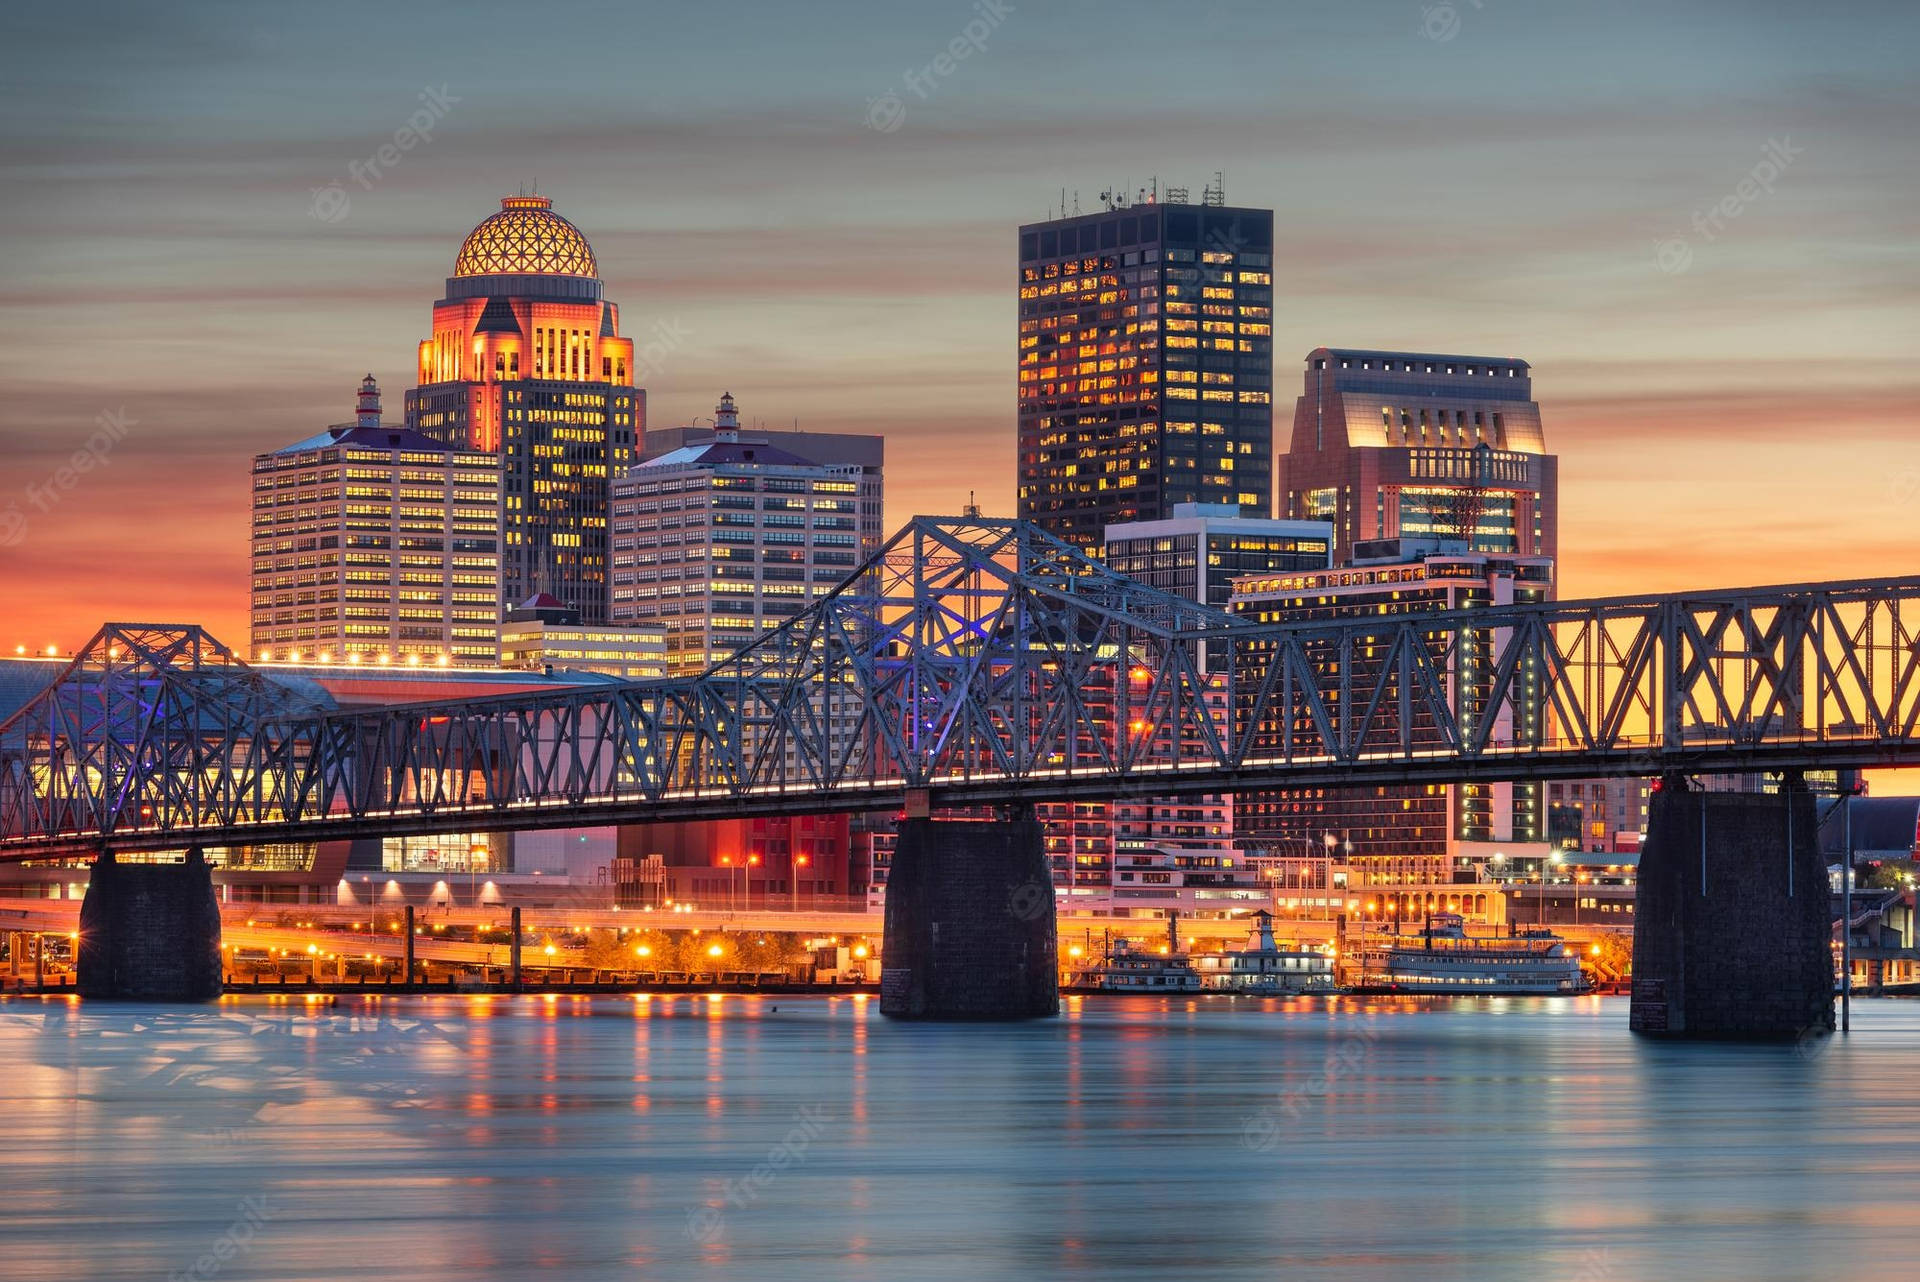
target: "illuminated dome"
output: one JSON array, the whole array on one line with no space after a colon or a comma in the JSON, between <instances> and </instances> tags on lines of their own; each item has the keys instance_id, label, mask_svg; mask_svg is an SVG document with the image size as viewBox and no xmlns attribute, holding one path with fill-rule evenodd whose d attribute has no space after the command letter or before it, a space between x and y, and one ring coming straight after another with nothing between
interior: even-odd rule
<instances>
[{"instance_id":1,"label":"illuminated dome","mask_svg":"<svg viewBox=\"0 0 1920 1282\"><path fill-rule=\"evenodd\" d=\"M454 277L526 275L597 278L597 264L592 250L583 234L568 220L552 211L550 198L540 196L503 197L501 210L482 221L465 239L456 258Z\"/></svg>"}]
</instances>

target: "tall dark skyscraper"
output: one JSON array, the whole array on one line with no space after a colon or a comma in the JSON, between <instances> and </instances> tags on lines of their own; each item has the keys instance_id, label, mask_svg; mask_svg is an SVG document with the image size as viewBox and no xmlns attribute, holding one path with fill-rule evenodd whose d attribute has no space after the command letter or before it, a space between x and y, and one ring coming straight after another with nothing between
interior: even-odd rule
<instances>
[{"instance_id":1,"label":"tall dark skyscraper","mask_svg":"<svg viewBox=\"0 0 1920 1282\"><path fill-rule=\"evenodd\" d=\"M1107 525L1169 518L1175 503L1231 504L1250 517L1270 516L1272 493L1272 211L1226 206L1219 190L1209 189L1200 206L1166 199L1023 226L1019 232L1018 514L1078 545L1097 552Z\"/></svg>"}]
</instances>

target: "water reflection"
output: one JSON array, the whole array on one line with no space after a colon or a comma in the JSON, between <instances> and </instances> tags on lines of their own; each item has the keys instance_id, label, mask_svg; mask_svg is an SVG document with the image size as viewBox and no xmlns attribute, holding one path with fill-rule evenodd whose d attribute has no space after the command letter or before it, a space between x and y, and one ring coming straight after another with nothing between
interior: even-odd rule
<instances>
[{"instance_id":1,"label":"water reflection","mask_svg":"<svg viewBox=\"0 0 1920 1282\"><path fill-rule=\"evenodd\" d=\"M635 997L232 1000L207 1009L87 1005L55 1001L0 1004L10 1178L0 1248L7 1278L109 1279L184 1276L222 1244L226 1278L794 1278L1173 1277L1692 1279L1826 1278L1845 1268L1911 1275L1920 1262L1911 1209L1920 1193L1909 1066L1920 1051L1920 1004L1860 1002L1853 1038L1795 1047L1686 1046L1629 1039L1618 1001L1278 1000L1243 1003L1070 999L1061 1021L1009 1027L885 1024L865 998Z\"/></svg>"}]
</instances>

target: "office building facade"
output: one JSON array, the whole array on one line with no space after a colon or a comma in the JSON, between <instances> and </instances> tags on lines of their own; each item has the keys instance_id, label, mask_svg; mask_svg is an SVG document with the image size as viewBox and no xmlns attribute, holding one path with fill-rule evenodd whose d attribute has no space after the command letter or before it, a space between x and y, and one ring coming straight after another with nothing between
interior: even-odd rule
<instances>
[{"instance_id":1,"label":"office building facade","mask_svg":"<svg viewBox=\"0 0 1920 1282\"><path fill-rule=\"evenodd\" d=\"M499 627L500 665L507 669L564 673L596 673L626 680L656 679L667 675L667 647L665 630L657 626L620 627L609 624L586 624L577 611L543 593L507 611Z\"/></svg>"},{"instance_id":2,"label":"office building facade","mask_svg":"<svg viewBox=\"0 0 1920 1282\"><path fill-rule=\"evenodd\" d=\"M749 443L763 444L822 465L858 469L857 517L862 561L876 551L889 533L884 512L884 481L885 439L882 435L801 430L777 430L741 426L735 409L729 430L740 431ZM640 461L646 461L685 447L714 443L719 420L717 415L712 426L685 425L646 431Z\"/></svg>"},{"instance_id":3,"label":"office building facade","mask_svg":"<svg viewBox=\"0 0 1920 1282\"><path fill-rule=\"evenodd\" d=\"M719 402L714 437L646 460L614 483L612 494L612 618L617 624L656 623L666 631L669 668L676 674L697 672L731 655L831 590L856 570L864 556L860 507L869 495L878 506L877 486L858 464L824 464L777 448L739 430L737 409L730 394Z\"/></svg>"},{"instance_id":4,"label":"office building facade","mask_svg":"<svg viewBox=\"0 0 1920 1282\"><path fill-rule=\"evenodd\" d=\"M1318 347L1307 356L1304 393L1297 399L1289 446L1277 463L1278 512L1285 517L1333 522L1336 564L1355 558L1362 543L1400 538L1444 538L1464 541L1474 551L1503 556L1554 558L1557 554L1557 458L1548 453L1527 362L1514 359Z\"/></svg>"},{"instance_id":5,"label":"office building facade","mask_svg":"<svg viewBox=\"0 0 1920 1282\"><path fill-rule=\"evenodd\" d=\"M1226 504L1254 518L1270 515L1272 502L1272 212L1230 207L1211 189L1203 205L1155 201L1022 226L1019 231L1017 515L1087 550L1097 550L1107 525L1167 518L1176 503Z\"/></svg>"},{"instance_id":6,"label":"office building facade","mask_svg":"<svg viewBox=\"0 0 1920 1282\"><path fill-rule=\"evenodd\" d=\"M494 454L503 481L502 604L547 592L578 611L586 622L606 622L608 605L608 509L610 481L630 465L644 430L644 392L634 387L634 342L620 335L618 308L602 298L596 259L585 237L542 196L514 196L467 235L433 314L431 335L418 346L419 385L406 395L406 426L455 447Z\"/></svg>"},{"instance_id":7,"label":"office building facade","mask_svg":"<svg viewBox=\"0 0 1920 1282\"><path fill-rule=\"evenodd\" d=\"M490 664L495 660L502 509L501 482L494 455L450 446L407 429L381 425L380 389L369 374L359 388L356 419L252 460L251 645L256 657L341 663Z\"/></svg>"},{"instance_id":8,"label":"office building facade","mask_svg":"<svg viewBox=\"0 0 1920 1282\"><path fill-rule=\"evenodd\" d=\"M1538 782L1295 788L1242 794L1234 813L1239 840L1280 853L1318 851L1330 838L1354 871L1353 886L1439 886L1497 854L1515 861L1543 857L1548 836L1544 789ZM1554 567L1544 557L1504 557L1466 550L1463 543L1432 540L1392 540L1376 549L1380 559L1338 569L1246 578L1236 583L1232 609L1261 623L1360 620L1531 603L1550 597ZM1267 723L1255 729L1263 750L1278 751L1290 735L1304 734L1307 728ZM1362 647L1354 678L1361 683L1372 678L1366 664L1385 662L1383 647ZM1250 649L1239 660L1247 665L1242 682L1255 680L1264 656ZM1438 731L1418 719L1411 729L1416 742ZM1521 737L1544 727L1507 726L1500 732ZM1473 679L1491 683L1490 670Z\"/></svg>"}]
</instances>

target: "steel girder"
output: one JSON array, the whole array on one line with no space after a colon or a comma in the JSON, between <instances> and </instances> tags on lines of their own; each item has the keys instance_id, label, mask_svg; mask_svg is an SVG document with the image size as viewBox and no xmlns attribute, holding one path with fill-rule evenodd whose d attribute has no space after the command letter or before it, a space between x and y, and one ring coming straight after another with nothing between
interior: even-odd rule
<instances>
[{"instance_id":1,"label":"steel girder","mask_svg":"<svg viewBox=\"0 0 1920 1282\"><path fill-rule=\"evenodd\" d=\"M0 728L0 857L223 843L891 806L916 788L939 804L1211 792L1304 785L1889 764L1920 760L1920 577L1261 625L1136 584L1023 522L918 518L836 591L701 676L379 708L342 709L249 668L194 628L108 627L54 685ZM1230 662L1209 678L1196 661L1207 642Z\"/></svg>"}]
</instances>

